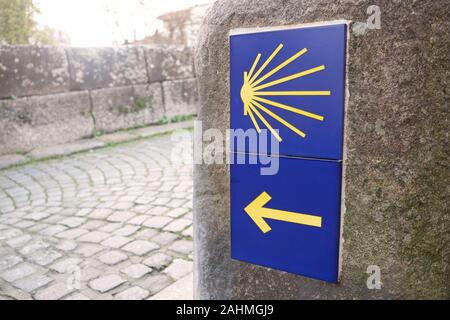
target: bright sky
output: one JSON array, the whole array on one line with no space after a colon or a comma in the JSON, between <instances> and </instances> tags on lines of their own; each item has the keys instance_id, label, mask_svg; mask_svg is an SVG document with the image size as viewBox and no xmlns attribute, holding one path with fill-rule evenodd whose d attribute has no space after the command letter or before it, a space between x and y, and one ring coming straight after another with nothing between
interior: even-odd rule
<instances>
[{"instance_id":1,"label":"bright sky","mask_svg":"<svg viewBox=\"0 0 450 320\"><path fill-rule=\"evenodd\" d=\"M214 0L35 0L41 10L41 15L35 18L40 24L64 31L69 35L72 46L110 46L114 44L122 44L124 39L133 40L136 32L136 38L140 39L153 33L157 28L161 28L160 22L156 17L166 12L184 9L199 4L210 3Z\"/></svg>"}]
</instances>

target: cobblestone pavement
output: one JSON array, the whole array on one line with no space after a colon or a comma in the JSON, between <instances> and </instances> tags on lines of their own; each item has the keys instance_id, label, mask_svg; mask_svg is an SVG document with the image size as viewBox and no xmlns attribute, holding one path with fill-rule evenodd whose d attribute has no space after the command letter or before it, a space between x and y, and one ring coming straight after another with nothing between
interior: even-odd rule
<instances>
[{"instance_id":1,"label":"cobblestone pavement","mask_svg":"<svg viewBox=\"0 0 450 320\"><path fill-rule=\"evenodd\" d=\"M169 135L165 135L58 159L34 163L0 172L0 299L146 299L192 272L192 165L174 165L170 159L173 144Z\"/></svg>"}]
</instances>

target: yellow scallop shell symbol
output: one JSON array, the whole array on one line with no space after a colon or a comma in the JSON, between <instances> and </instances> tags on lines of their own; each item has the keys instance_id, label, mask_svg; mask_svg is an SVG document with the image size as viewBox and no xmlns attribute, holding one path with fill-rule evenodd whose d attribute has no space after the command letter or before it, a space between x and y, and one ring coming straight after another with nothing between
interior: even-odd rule
<instances>
[{"instance_id":1,"label":"yellow scallop shell symbol","mask_svg":"<svg viewBox=\"0 0 450 320\"><path fill-rule=\"evenodd\" d=\"M304 48L268 72L261 76L260 75L282 48L284 44L279 44L278 46L260 67L255 71L262 54L258 53L249 71L244 71L243 82L240 94L243 103L245 116L250 116L252 122L258 133L261 131L259 124L255 117L255 114L259 119L270 131L280 143L282 139L261 113L260 110L290 129L303 138L305 138L306 134L273 112L269 108L274 107L282 109L307 117L321 121L325 120L323 116L309 112L265 98L270 96L330 96L332 91L263 91L263 89L324 70L326 66L322 65L306 70L275 80L261 84L264 81L289 64L307 52L307 48Z\"/></svg>"}]
</instances>

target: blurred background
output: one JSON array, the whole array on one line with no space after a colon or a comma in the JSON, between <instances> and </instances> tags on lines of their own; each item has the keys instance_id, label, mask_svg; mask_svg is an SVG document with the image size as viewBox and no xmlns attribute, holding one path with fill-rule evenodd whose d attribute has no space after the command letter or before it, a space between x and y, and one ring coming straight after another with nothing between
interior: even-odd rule
<instances>
[{"instance_id":1,"label":"blurred background","mask_svg":"<svg viewBox=\"0 0 450 320\"><path fill-rule=\"evenodd\" d=\"M206 11L212 2L212 0L68 0L0 0L0 43L13 45L20 44L63 45L78 47L118 46L126 44L172 44L192 46L196 32Z\"/></svg>"}]
</instances>

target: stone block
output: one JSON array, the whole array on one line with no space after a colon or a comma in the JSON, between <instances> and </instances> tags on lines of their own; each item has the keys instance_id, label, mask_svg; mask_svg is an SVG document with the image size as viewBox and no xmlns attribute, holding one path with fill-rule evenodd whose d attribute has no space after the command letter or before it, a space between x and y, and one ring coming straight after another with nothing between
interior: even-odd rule
<instances>
[{"instance_id":1,"label":"stone block","mask_svg":"<svg viewBox=\"0 0 450 320\"><path fill-rule=\"evenodd\" d=\"M143 84L147 83L147 78L144 53L143 49L138 47L124 47L116 48L110 47L104 48L68 48L67 53L70 65L70 70L71 90L83 90L122 86L126 86L134 84Z\"/></svg>"},{"instance_id":2,"label":"stone block","mask_svg":"<svg viewBox=\"0 0 450 320\"><path fill-rule=\"evenodd\" d=\"M94 127L92 118L90 114L90 109L89 96L87 92L73 92L42 96L36 96L11 100L0 100L0 154L14 153L20 151L28 151L35 148L50 146L63 143L71 142L91 135Z\"/></svg>"},{"instance_id":3,"label":"stone block","mask_svg":"<svg viewBox=\"0 0 450 320\"><path fill-rule=\"evenodd\" d=\"M164 116L164 109L160 84L149 84L151 85L131 86L116 88L111 88L95 90L91 92L93 107L93 112L96 123L96 128L101 131L108 132L154 123L159 121Z\"/></svg>"},{"instance_id":4,"label":"stone block","mask_svg":"<svg viewBox=\"0 0 450 320\"><path fill-rule=\"evenodd\" d=\"M17 97L36 95L43 95L62 92L69 91L69 73L68 64L64 48L58 47L18 46L0 46L0 98Z\"/></svg>"},{"instance_id":5,"label":"stone block","mask_svg":"<svg viewBox=\"0 0 450 320\"><path fill-rule=\"evenodd\" d=\"M159 82L169 80L192 78L194 77L193 56L192 48L181 46L153 46L151 47L145 47L145 52L147 63L147 69L149 81L150 83L155 82Z\"/></svg>"},{"instance_id":6,"label":"stone block","mask_svg":"<svg viewBox=\"0 0 450 320\"><path fill-rule=\"evenodd\" d=\"M344 155L343 196L342 206L344 210L341 274L339 286L234 260L230 259L230 214L228 165L197 165L194 170L195 184L194 190L195 287L196 299L449 299L450 285L450 270L448 260L448 244L450 240L447 197L448 191L448 115L450 96L448 88L450 65L447 60L450 55L450 21L442 12L450 12L450 2L443 0L424 0L418 5L411 2L384 1L381 10L381 29L355 30L349 25L347 77L349 94L346 112ZM286 1L283 6L273 0L220 0L215 2L204 22L196 51L196 75L198 79L201 105L199 116L205 130L215 127L224 133L229 126L229 33L231 29L287 25L343 19L365 22L370 16L366 15L369 3L355 0L324 3L318 0ZM380 267L382 287L378 290L369 289L366 283L370 275L366 272L371 264Z\"/></svg>"},{"instance_id":7,"label":"stone block","mask_svg":"<svg viewBox=\"0 0 450 320\"><path fill-rule=\"evenodd\" d=\"M175 116L186 115L190 115L197 114L198 96L197 84L196 79L187 79L183 80L166 81L162 83L163 87L164 99L166 110L166 116L170 119Z\"/></svg>"}]
</instances>

